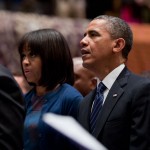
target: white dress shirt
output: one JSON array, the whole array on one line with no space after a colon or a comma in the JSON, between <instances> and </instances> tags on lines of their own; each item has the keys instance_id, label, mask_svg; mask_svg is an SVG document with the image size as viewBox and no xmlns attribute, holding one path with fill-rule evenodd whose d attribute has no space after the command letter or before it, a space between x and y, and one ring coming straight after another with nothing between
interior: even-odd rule
<instances>
[{"instance_id":1,"label":"white dress shirt","mask_svg":"<svg viewBox=\"0 0 150 150\"><path fill-rule=\"evenodd\" d=\"M107 88L104 92L104 96L103 105L104 103L106 98L113 84L117 78L124 68L125 66L125 64L122 64L120 65L112 71L101 81L99 80L97 83L97 87L99 83L102 82L103 82L103 83Z\"/></svg>"}]
</instances>

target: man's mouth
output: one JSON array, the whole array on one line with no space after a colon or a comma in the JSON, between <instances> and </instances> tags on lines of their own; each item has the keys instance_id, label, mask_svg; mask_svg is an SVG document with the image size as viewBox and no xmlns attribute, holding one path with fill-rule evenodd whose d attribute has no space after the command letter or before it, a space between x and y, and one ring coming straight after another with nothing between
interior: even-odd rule
<instances>
[{"instance_id":1,"label":"man's mouth","mask_svg":"<svg viewBox=\"0 0 150 150\"><path fill-rule=\"evenodd\" d=\"M87 50L83 49L81 49L81 54L84 55L89 54L91 53Z\"/></svg>"}]
</instances>

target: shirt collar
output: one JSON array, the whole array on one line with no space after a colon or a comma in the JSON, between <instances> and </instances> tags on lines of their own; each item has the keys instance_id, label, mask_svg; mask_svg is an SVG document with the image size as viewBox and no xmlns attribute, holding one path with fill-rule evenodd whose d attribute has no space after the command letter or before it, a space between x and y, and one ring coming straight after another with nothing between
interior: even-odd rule
<instances>
[{"instance_id":1,"label":"shirt collar","mask_svg":"<svg viewBox=\"0 0 150 150\"><path fill-rule=\"evenodd\" d=\"M122 64L120 65L109 73L102 81L105 86L106 86L108 90L110 90L113 84L117 78L124 68L125 66L125 64ZM99 79L97 86L98 85L100 81Z\"/></svg>"}]
</instances>

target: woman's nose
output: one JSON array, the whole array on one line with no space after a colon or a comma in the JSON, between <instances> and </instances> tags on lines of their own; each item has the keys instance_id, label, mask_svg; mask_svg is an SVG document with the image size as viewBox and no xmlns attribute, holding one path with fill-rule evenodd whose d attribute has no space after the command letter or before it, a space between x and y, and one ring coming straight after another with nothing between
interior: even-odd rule
<instances>
[{"instance_id":1,"label":"woman's nose","mask_svg":"<svg viewBox=\"0 0 150 150\"><path fill-rule=\"evenodd\" d=\"M23 64L29 64L30 62L28 57L24 57L24 59L22 61Z\"/></svg>"}]
</instances>

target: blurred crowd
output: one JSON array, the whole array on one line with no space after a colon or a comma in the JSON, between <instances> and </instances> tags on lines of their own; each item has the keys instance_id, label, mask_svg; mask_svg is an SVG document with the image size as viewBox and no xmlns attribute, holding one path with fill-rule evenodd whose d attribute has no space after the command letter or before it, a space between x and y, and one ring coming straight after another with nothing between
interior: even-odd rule
<instances>
[{"instance_id":1,"label":"blurred crowd","mask_svg":"<svg viewBox=\"0 0 150 150\"><path fill-rule=\"evenodd\" d=\"M0 28L0 63L6 66L12 71L14 75L20 76L21 72L19 64L20 64L18 55L17 50L18 42L24 33L37 29L42 28L53 28L61 32L65 37L70 47L72 56L75 57L80 56L80 47L79 42L83 35L84 30L87 25L91 19L98 15L105 14L117 16L121 18L130 23L142 24L143 23L150 23L150 1L148 0L87 0L0 0L0 21L1 19Z\"/></svg>"},{"instance_id":2,"label":"blurred crowd","mask_svg":"<svg viewBox=\"0 0 150 150\"><path fill-rule=\"evenodd\" d=\"M71 51L72 56L79 56L80 54L80 50L79 41L83 36L83 32L82 32L89 21L86 19L78 19L64 18L52 17L40 14L30 13L13 12L7 11L2 10L1 12L0 10L0 21L1 19L0 28L0 63L6 66L15 74L20 74L20 69L19 65L20 63L18 54L17 49L18 43L23 34L30 31L42 28L52 28L56 29L62 33L65 37L69 44Z\"/></svg>"},{"instance_id":3,"label":"blurred crowd","mask_svg":"<svg viewBox=\"0 0 150 150\"><path fill-rule=\"evenodd\" d=\"M69 17L74 18L84 18L91 19L95 17L96 16L103 14L108 14L118 16L123 19L129 22L146 23L150 23L150 1L148 0L104 0L106 1L98 0L0 0L0 9L4 9L14 11L31 12L53 16Z\"/></svg>"}]
</instances>

